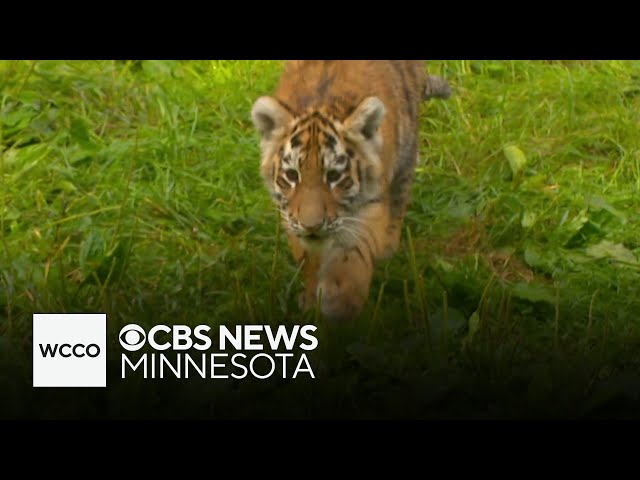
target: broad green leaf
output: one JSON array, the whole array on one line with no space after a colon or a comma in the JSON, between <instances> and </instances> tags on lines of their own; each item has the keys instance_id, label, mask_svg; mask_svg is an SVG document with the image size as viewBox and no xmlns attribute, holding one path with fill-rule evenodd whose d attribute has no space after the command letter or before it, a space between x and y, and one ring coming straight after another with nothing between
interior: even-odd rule
<instances>
[{"instance_id":1,"label":"broad green leaf","mask_svg":"<svg viewBox=\"0 0 640 480\"><path fill-rule=\"evenodd\" d=\"M45 144L37 144L28 146L19 149L15 163L16 165L22 165L21 169L13 173L11 182L17 182L22 179L22 177L39 164L49 153L49 147Z\"/></svg>"},{"instance_id":2,"label":"broad green leaf","mask_svg":"<svg viewBox=\"0 0 640 480\"><path fill-rule=\"evenodd\" d=\"M60 189L69 194L75 192L77 189L74 184L69 181L65 180L60 180L62 181L57 182L55 186Z\"/></svg>"},{"instance_id":3,"label":"broad green leaf","mask_svg":"<svg viewBox=\"0 0 640 480\"><path fill-rule=\"evenodd\" d=\"M92 139L92 136L90 131L89 126L85 120L81 118L76 118L71 122L70 133L72 139L80 145L86 148L90 149L94 149L96 146Z\"/></svg>"},{"instance_id":4,"label":"broad green leaf","mask_svg":"<svg viewBox=\"0 0 640 480\"><path fill-rule=\"evenodd\" d=\"M603 198L598 196L592 196L587 199L588 204L592 207L605 210L621 220L623 224L627 224L627 216L622 212L613 207L612 205Z\"/></svg>"},{"instance_id":5,"label":"broad green leaf","mask_svg":"<svg viewBox=\"0 0 640 480\"><path fill-rule=\"evenodd\" d=\"M574 217L568 222L564 228L572 232L576 232L580 230L587 222L589 218L587 214L587 209L583 209Z\"/></svg>"},{"instance_id":6,"label":"broad green leaf","mask_svg":"<svg viewBox=\"0 0 640 480\"><path fill-rule=\"evenodd\" d=\"M524 154L517 146L512 145L504 147L503 151L509 163L513 176L514 177L518 175L524 168L527 162L526 158Z\"/></svg>"},{"instance_id":7,"label":"broad green leaf","mask_svg":"<svg viewBox=\"0 0 640 480\"><path fill-rule=\"evenodd\" d=\"M557 250L550 247L542 247L532 242L527 242L524 248L523 256L526 264L534 269L538 269L549 272L552 271L559 266L558 264L559 254ZM563 251L561 255L566 255L566 252Z\"/></svg>"},{"instance_id":8,"label":"broad green leaf","mask_svg":"<svg viewBox=\"0 0 640 480\"><path fill-rule=\"evenodd\" d=\"M521 224L523 228L529 228L535 224L537 217L535 213L531 212L524 212L522 216Z\"/></svg>"},{"instance_id":9,"label":"broad green leaf","mask_svg":"<svg viewBox=\"0 0 640 480\"><path fill-rule=\"evenodd\" d=\"M542 285L534 283L529 283L519 282L513 289L512 294L516 297L532 302L544 302L554 304L555 302L555 295L550 289Z\"/></svg>"},{"instance_id":10,"label":"broad green leaf","mask_svg":"<svg viewBox=\"0 0 640 480\"><path fill-rule=\"evenodd\" d=\"M25 109L18 109L8 113L0 113L0 126L9 127L13 127L16 131L25 128L29 123L33 117L35 113L32 111Z\"/></svg>"},{"instance_id":11,"label":"broad green leaf","mask_svg":"<svg viewBox=\"0 0 640 480\"><path fill-rule=\"evenodd\" d=\"M578 244L584 243L585 239L595 234L594 229L595 225L590 221L587 208L583 209L570 220L566 222L564 221L568 216L568 212L566 212L557 229L560 243L565 246L574 247Z\"/></svg>"},{"instance_id":12,"label":"broad green leaf","mask_svg":"<svg viewBox=\"0 0 640 480\"><path fill-rule=\"evenodd\" d=\"M603 240L597 244L587 247L586 251L587 255L596 258L611 258L625 263L638 264L638 261L633 253L622 244L612 242L607 240Z\"/></svg>"},{"instance_id":13,"label":"broad green leaf","mask_svg":"<svg viewBox=\"0 0 640 480\"><path fill-rule=\"evenodd\" d=\"M6 221L16 220L21 217L21 212L18 210L12 207L4 207L0 212L1 213L0 217L4 219Z\"/></svg>"},{"instance_id":14,"label":"broad green leaf","mask_svg":"<svg viewBox=\"0 0 640 480\"><path fill-rule=\"evenodd\" d=\"M539 249L535 247L529 246L524 249L524 260L530 267L537 268L541 267L545 265L542 255Z\"/></svg>"}]
</instances>

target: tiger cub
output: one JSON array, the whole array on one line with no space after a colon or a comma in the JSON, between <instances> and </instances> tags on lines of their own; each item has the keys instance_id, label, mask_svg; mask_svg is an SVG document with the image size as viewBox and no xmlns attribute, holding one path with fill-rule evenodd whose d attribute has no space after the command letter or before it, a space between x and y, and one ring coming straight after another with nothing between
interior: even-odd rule
<instances>
[{"instance_id":1,"label":"tiger cub","mask_svg":"<svg viewBox=\"0 0 640 480\"><path fill-rule=\"evenodd\" d=\"M302 265L305 288L298 301L303 309L314 306L319 298L322 314L333 319L352 318L360 313L367 299L376 259L389 257L399 246L403 219L405 215L418 154L418 125L420 102L428 97L449 97L449 88L445 80L427 75L423 61L292 61L287 63L274 96L263 96L254 103L251 114L253 122L261 137L261 174L282 216L294 258Z\"/></svg>"}]
</instances>

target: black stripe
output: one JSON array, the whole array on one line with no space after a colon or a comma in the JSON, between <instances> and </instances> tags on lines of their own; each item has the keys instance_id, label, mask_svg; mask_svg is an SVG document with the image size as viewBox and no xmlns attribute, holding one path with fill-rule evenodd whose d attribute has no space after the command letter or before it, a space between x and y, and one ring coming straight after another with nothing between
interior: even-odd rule
<instances>
[{"instance_id":1,"label":"black stripe","mask_svg":"<svg viewBox=\"0 0 640 480\"><path fill-rule=\"evenodd\" d=\"M328 120L328 123L324 124L326 126L332 131L334 135L340 137L340 136L334 125L332 121ZM330 135L329 133L323 130L323 133L328 136Z\"/></svg>"},{"instance_id":2,"label":"black stripe","mask_svg":"<svg viewBox=\"0 0 640 480\"><path fill-rule=\"evenodd\" d=\"M415 68L412 63L406 70L406 75L410 82L410 86L411 90L415 92L416 88L417 88L420 94L419 99L424 90L424 88L418 85ZM413 106L413 101L412 104Z\"/></svg>"},{"instance_id":3,"label":"black stripe","mask_svg":"<svg viewBox=\"0 0 640 480\"><path fill-rule=\"evenodd\" d=\"M310 136L309 141L310 147L314 142L315 139L316 141L317 130L317 126L315 122L309 124L309 135Z\"/></svg>"},{"instance_id":4,"label":"black stripe","mask_svg":"<svg viewBox=\"0 0 640 480\"><path fill-rule=\"evenodd\" d=\"M337 135L338 133L332 121L316 110L311 116L311 117L315 118L320 121L323 125L328 127Z\"/></svg>"},{"instance_id":5,"label":"black stripe","mask_svg":"<svg viewBox=\"0 0 640 480\"><path fill-rule=\"evenodd\" d=\"M276 99L280 105L284 107L293 117L297 116L296 112L285 102L280 99Z\"/></svg>"},{"instance_id":6,"label":"black stripe","mask_svg":"<svg viewBox=\"0 0 640 480\"><path fill-rule=\"evenodd\" d=\"M312 117L311 115L305 115L301 117L300 117L296 125L296 130L302 130L310 121Z\"/></svg>"},{"instance_id":7,"label":"black stripe","mask_svg":"<svg viewBox=\"0 0 640 480\"><path fill-rule=\"evenodd\" d=\"M323 132L326 138L325 139L325 146L331 150L335 150L335 145L336 147L337 142L336 138L332 135L325 132Z\"/></svg>"},{"instance_id":8,"label":"black stripe","mask_svg":"<svg viewBox=\"0 0 640 480\"><path fill-rule=\"evenodd\" d=\"M318 85L318 95L321 97L325 97L330 86L334 82L335 74L329 76L326 65L321 78L321 79Z\"/></svg>"},{"instance_id":9,"label":"black stripe","mask_svg":"<svg viewBox=\"0 0 640 480\"><path fill-rule=\"evenodd\" d=\"M283 178L279 176L276 181L276 183L281 189L286 190L290 188L290 186L288 182Z\"/></svg>"},{"instance_id":10,"label":"black stripe","mask_svg":"<svg viewBox=\"0 0 640 480\"><path fill-rule=\"evenodd\" d=\"M345 177L344 179L337 184L337 186L345 190L351 188L354 184L353 180L349 177ZM344 184L349 184L347 185Z\"/></svg>"},{"instance_id":11,"label":"black stripe","mask_svg":"<svg viewBox=\"0 0 640 480\"><path fill-rule=\"evenodd\" d=\"M409 118L414 119L414 109L410 87L407 84L407 72L402 68L402 64L398 61L394 61L393 64L396 69L397 73L399 74L402 85L402 89L406 104L405 107L409 116Z\"/></svg>"},{"instance_id":12,"label":"black stripe","mask_svg":"<svg viewBox=\"0 0 640 480\"><path fill-rule=\"evenodd\" d=\"M351 105L345 106L345 113L344 117L345 119L352 115L353 113L356 109L359 104L355 105Z\"/></svg>"}]
</instances>

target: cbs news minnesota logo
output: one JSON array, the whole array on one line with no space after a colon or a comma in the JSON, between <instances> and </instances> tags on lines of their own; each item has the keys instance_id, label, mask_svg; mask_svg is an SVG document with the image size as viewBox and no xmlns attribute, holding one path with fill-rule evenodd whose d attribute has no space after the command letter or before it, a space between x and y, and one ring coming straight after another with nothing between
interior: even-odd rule
<instances>
[{"instance_id":1,"label":"cbs news minnesota logo","mask_svg":"<svg viewBox=\"0 0 640 480\"><path fill-rule=\"evenodd\" d=\"M121 355L121 379L127 378L127 365L129 373L138 372L146 379L163 379L169 371L177 378L189 378L196 375L202 378L219 379L230 378L243 379L249 376L261 379L277 376L295 379L301 374L315 376L306 353L317 349L316 325L273 326L269 325L236 325L230 328L219 324L217 332L208 325L189 326L185 325L155 325L147 331L137 324L129 324L122 328L119 335L120 344L125 351L133 354L132 359L123 351ZM33 387L106 387L106 359L107 319L105 313L38 313L33 315ZM148 344L152 352L136 353ZM176 352L175 356L163 354L167 351Z\"/></svg>"},{"instance_id":2,"label":"cbs news minnesota logo","mask_svg":"<svg viewBox=\"0 0 640 480\"><path fill-rule=\"evenodd\" d=\"M33 315L33 387L106 387L106 313L88 313L66 314L40 313Z\"/></svg>"}]
</instances>

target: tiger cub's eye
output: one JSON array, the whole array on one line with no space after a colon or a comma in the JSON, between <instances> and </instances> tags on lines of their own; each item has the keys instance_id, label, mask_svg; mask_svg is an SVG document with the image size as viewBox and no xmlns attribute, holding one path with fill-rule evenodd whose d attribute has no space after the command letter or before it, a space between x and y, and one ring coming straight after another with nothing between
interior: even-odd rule
<instances>
[{"instance_id":1,"label":"tiger cub's eye","mask_svg":"<svg viewBox=\"0 0 640 480\"><path fill-rule=\"evenodd\" d=\"M285 171L285 174L287 179L292 182L297 182L298 180L298 174L296 170L292 169L289 169Z\"/></svg>"},{"instance_id":2,"label":"tiger cub's eye","mask_svg":"<svg viewBox=\"0 0 640 480\"><path fill-rule=\"evenodd\" d=\"M326 175L327 182L332 183L336 181L341 177L341 173L336 170L329 170Z\"/></svg>"}]
</instances>

